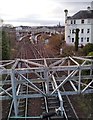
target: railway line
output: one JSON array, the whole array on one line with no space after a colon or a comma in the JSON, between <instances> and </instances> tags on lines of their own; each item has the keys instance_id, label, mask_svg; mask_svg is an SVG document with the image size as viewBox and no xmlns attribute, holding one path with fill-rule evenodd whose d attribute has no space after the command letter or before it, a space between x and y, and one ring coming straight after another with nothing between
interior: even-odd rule
<instances>
[{"instance_id":1,"label":"railway line","mask_svg":"<svg viewBox=\"0 0 93 120\"><path fill-rule=\"evenodd\" d=\"M59 119L57 118L63 119L67 119L67 120L72 119L79 120L78 116L74 108L68 95L64 96L62 96L62 99L64 108L64 118L63 117L63 116L59 117L60 116L53 118L56 119L54 118ZM60 102L57 97L51 97L47 99L50 100L49 107L50 112L52 108L54 111L56 109L60 106ZM53 84L50 83L49 86L51 93L53 90L53 86L54 88ZM44 51L47 55L48 58L48 55L45 50L43 46L42 49L43 47L43 53ZM65 91L65 88L63 87L62 86L62 91L66 92ZM56 82L59 84L58 82L60 81ZM60 93L58 90L59 94L60 94ZM56 74L58 77L57 73ZM53 104L52 106L50 105ZM54 55L53 57L55 57ZM50 62L51 64L51 61Z\"/></svg>"},{"instance_id":2,"label":"railway line","mask_svg":"<svg viewBox=\"0 0 93 120\"><path fill-rule=\"evenodd\" d=\"M56 65L55 58L54 60L50 59L46 49L45 49L43 44L41 43L35 44L31 44L31 42L26 40L24 40L20 42L19 47L19 51L17 55L18 61L19 59L20 64L18 65L15 64L12 68L15 68L16 65L17 67L18 70L20 67L22 72L24 68L28 68L29 70L25 73L23 73L15 74L15 79L17 79L18 83L16 84L18 84L15 90L16 91L17 91L15 96L14 96L17 101L15 101L16 106L15 104L14 106L13 101L11 103L10 108L7 119L8 120L11 118L24 118L25 120L29 118L29 119L36 120L34 119L42 120L40 119L51 120L69 120L73 119L75 120L79 120L79 118L68 95L62 95L62 92L64 92L68 89L72 89L70 87L66 88L62 86L59 89L58 87L60 86L61 82L59 78L62 78L61 74L67 75L69 71L60 73L60 71L54 72L56 71L51 72L51 71L47 73L47 68L45 73L41 71L40 72L36 72L35 69L30 73L29 72L31 69L31 67L39 66L39 68L43 66L43 64L45 64L45 68L50 65L52 66L54 64ZM17 109L16 105L19 107L18 108L18 116L14 117L15 115L15 108ZM51 57L56 57L52 55L51 53ZM29 61L26 61L26 59L29 59ZM35 63L33 62L35 59ZM60 61L59 59L58 63ZM55 94L52 93L55 92ZM17 111L16 109L16 114L17 112ZM11 86L11 81L10 84ZM11 91L10 94L11 96ZM42 60L43 58L43 62ZM25 61L25 65L24 63ZM48 78L47 76L48 74Z\"/></svg>"},{"instance_id":3,"label":"railway line","mask_svg":"<svg viewBox=\"0 0 93 120\"><path fill-rule=\"evenodd\" d=\"M63 98L62 96L62 100L65 102L63 102L64 106L64 113L65 111L64 118L63 117L63 116L60 116L63 115L59 112L58 114L60 114L58 115L56 114L58 113L55 113L57 116L56 117L52 117L51 119L68 119L68 120L72 118L76 119L77 120L78 120L78 117L76 113L70 100L68 96L67 95ZM60 109L60 102L58 98L57 97L49 96L50 97L45 98L47 97L43 98L44 100L42 102L43 106L42 107L42 111L45 111L42 113L49 113L50 112L52 114L51 112L53 112L57 110L59 107ZM35 54L38 54L40 58L48 57L48 55L45 50L42 44L37 46L39 48L37 49L35 45L31 46L34 48L30 48L34 50L35 58L39 58L35 56L37 55ZM52 92L53 91L53 87L54 87L52 83L50 81L49 86L49 91ZM40 52L41 47L42 49ZM44 86L43 89L44 91ZM42 52L44 53L41 53ZM47 56L44 56L45 55ZM51 64L51 61L50 62ZM64 90L65 92L65 89Z\"/></svg>"},{"instance_id":4,"label":"railway line","mask_svg":"<svg viewBox=\"0 0 93 120\"><path fill-rule=\"evenodd\" d=\"M49 96L50 97L38 98L37 98L33 101L34 100L29 98L25 100L26 99L22 100L22 101L19 106L21 109L19 113L26 111L26 114L24 112L22 116L26 115L28 116L34 116L38 115L37 116L41 115L41 118L44 119L49 119L47 120L54 119L63 119L62 113L61 115L60 112L62 111L59 111L59 113L57 112L60 107L60 103L58 98L57 97ZM34 57L35 59L39 58L48 57L48 55L45 51L44 46L43 48L43 44L38 44L37 47L34 43L33 45L27 44L26 46L26 42L25 44L24 42L22 48L24 48L25 48L27 45L30 51L33 55L32 58ZM37 83L36 87L37 86L41 91L42 89L44 93L45 92L47 91L46 84L42 82L43 83ZM21 56L21 59L27 56L27 53L29 53L27 50L23 52L26 52L24 53L22 52L23 50L24 49L21 49L20 53L22 54L18 56ZM26 89L28 90L24 90L27 91L28 95L29 93L32 94L39 94L35 91L34 91L30 88ZM49 85L49 89L50 93L52 91L54 86L53 85L50 81ZM35 105L39 111L37 110L39 112L36 112L36 107L34 111L34 106L32 105ZM51 118L49 118L52 116L55 116ZM36 104L38 104L38 103L39 101L39 105ZM28 110L23 110L26 109ZM24 105L25 103L25 107ZM41 103L41 107L40 105ZM51 116L49 117L47 116ZM39 109L38 107L39 106Z\"/></svg>"}]
</instances>

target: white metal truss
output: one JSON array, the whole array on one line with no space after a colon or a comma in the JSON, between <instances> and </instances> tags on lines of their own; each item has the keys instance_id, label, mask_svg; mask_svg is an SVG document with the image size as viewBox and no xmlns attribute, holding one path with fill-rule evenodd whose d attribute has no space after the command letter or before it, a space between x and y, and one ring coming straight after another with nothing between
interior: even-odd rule
<instances>
[{"instance_id":1,"label":"white metal truss","mask_svg":"<svg viewBox=\"0 0 93 120\"><path fill-rule=\"evenodd\" d=\"M93 59L89 57L80 57L72 56L74 57L56 58L51 58L31 59L26 59L28 60L23 59L9 60L0 61L0 79L1 77L0 86L0 97L2 100L5 99L11 99L13 100L12 105L14 105L14 110L16 118L18 115L19 110L18 109L18 101L21 99L26 98L33 98L51 96L58 96L60 103L60 107L63 111L64 110L63 106L62 95L69 95L80 94L93 93ZM22 90L20 90L23 85L27 87L28 88L30 88L38 92L35 94L28 94L28 91L24 92L26 93L24 95ZM37 83L38 83L41 82L45 83L46 91L42 91L39 87L34 84ZM63 87L67 86L69 84L71 88L71 90L67 91L63 91L62 88ZM52 92L49 91L49 82L50 82L53 84L54 88ZM9 86L8 88L7 86L8 84ZM6 87L4 88L5 85ZM56 74L57 72L57 76Z\"/></svg>"}]
</instances>

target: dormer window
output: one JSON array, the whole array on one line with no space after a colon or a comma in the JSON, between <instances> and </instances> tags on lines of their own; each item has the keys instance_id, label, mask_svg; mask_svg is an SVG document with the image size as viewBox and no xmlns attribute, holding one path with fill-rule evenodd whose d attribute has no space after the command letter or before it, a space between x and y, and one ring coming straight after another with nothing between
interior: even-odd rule
<instances>
[{"instance_id":1,"label":"dormer window","mask_svg":"<svg viewBox=\"0 0 93 120\"><path fill-rule=\"evenodd\" d=\"M81 23L84 24L84 20L82 18Z\"/></svg>"}]
</instances>

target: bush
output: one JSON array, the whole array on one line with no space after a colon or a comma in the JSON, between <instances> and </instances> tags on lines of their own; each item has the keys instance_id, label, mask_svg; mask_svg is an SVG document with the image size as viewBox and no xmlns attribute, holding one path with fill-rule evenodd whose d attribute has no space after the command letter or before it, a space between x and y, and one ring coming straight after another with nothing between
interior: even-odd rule
<instances>
[{"instance_id":1,"label":"bush","mask_svg":"<svg viewBox=\"0 0 93 120\"><path fill-rule=\"evenodd\" d=\"M87 55L89 56L93 56L93 52L91 52Z\"/></svg>"},{"instance_id":2,"label":"bush","mask_svg":"<svg viewBox=\"0 0 93 120\"><path fill-rule=\"evenodd\" d=\"M93 44L91 43L86 44L83 48L83 54L86 55L87 55L91 52L93 52Z\"/></svg>"}]
</instances>

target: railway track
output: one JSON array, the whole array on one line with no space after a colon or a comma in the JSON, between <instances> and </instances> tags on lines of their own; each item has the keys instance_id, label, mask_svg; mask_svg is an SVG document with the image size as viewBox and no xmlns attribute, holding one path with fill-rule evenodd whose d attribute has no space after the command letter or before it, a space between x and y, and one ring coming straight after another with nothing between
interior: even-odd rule
<instances>
[{"instance_id":1,"label":"railway track","mask_svg":"<svg viewBox=\"0 0 93 120\"><path fill-rule=\"evenodd\" d=\"M61 96L60 91L61 90L57 90L57 97L55 96L50 96L50 95L42 97L32 98L25 98L19 99L18 104L19 114L17 114L21 117L24 117L26 120L26 117L28 117L35 120L37 118L34 116L38 116L37 119L54 120L69 120L73 118L73 119L78 120L78 116L77 116L72 104L68 96ZM44 58L49 57L46 50L45 49L43 45L44 44L34 45L36 44L32 44L29 42L25 42L25 40L22 44L21 48L17 56L18 57L21 59L33 58L35 59L40 58ZM30 87L29 87L30 85L26 83L24 83L21 87L20 89L20 86L18 86L20 91L19 92L20 96L21 94L24 95L24 94L28 95L32 94L32 95L36 94L39 95L39 92L37 92ZM42 91L46 93L47 93L47 87L46 82L38 82L33 84ZM50 93L55 89L55 85L57 88L57 84L55 84L51 82L49 82L49 93ZM61 109L61 107L62 101L64 105L63 106L64 108ZM12 106L11 108L12 110L11 115L14 115ZM35 78L35 75L31 75L34 76ZM49 61L50 63L52 62L50 61ZM66 90L64 89L63 89L64 91ZM28 78L27 75L26 77ZM61 110L63 109L63 111ZM73 111L75 112L72 112Z\"/></svg>"},{"instance_id":2,"label":"railway track","mask_svg":"<svg viewBox=\"0 0 93 120\"><path fill-rule=\"evenodd\" d=\"M61 113L60 113L61 111L59 109L60 108L60 101L59 101L58 97L55 96L48 96L43 98L44 100L42 102L43 115L44 115L44 118L48 117L47 119L50 120L56 119L59 120L59 119L63 119L63 116L61 115ZM49 90L51 92L53 90L53 85L51 84L51 82L49 82ZM45 89L45 85L43 86L43 89ZM47 91L45 90L45 91ZM48 117L49 116L49 117Z\"/></svg>"},{"instance_id":3,"label":"railway track","mask_svg":"<svg viewBox=\"0 0 93 120\"><path fill-rule=\"evenodd\" d=\"M62 96L64 107L64 112L65 112L63 116L61 116L60 111L57 115L55 112L60 106L60 102L58 98L57 97L49 96L50 97L41 98L44 99L40 102L42 102L42 107L41 105L42 111L41 109L42 113L43 114L47 116L46 114L48 113L52 114L54 113L53 117L48 117L47 119L49 120L54 119L66 119L68 120L72 118L73 119L79 120L78 119L78 117L69 98L68 96ZM39 58L40 56L40 58L47 57L48 59L48 55L45 49L42 44L38 46L33 45L31 48L31 51L32 49L35 56L35 58ZM54 87L52 83L50 81L49 86L49 90L50 92L53 91L53 87ZM43 90L45 89L45 85L43 85ZM51 61L50 62L51 64ZM65 89L64 90L65 92ZM64 115L64 118L63 117Z\"/></svg>"},{"instance_id":4,"label":"railway track","mask_svg":"<svg viewBox=\"0 0 93 120\"><path fill-rule=\"evenodd\" d=\"M61 119L67 119L67 120L75 119L75 120L79 120L79 118L73 106L72 102L71 101L68 95L62 96L62 100L63 100L63 106L64 106L64 118L60 118L60 117L59 118ZM60 104L59 101L56 101L52 103L56 103L57 105ZM44 47L42 47L44 53L45 52L47 54ZM65 88L62 86L62 91L64 91L65 92ZM50 98L52 101L55 100L56 98L53 97L53 99ZM54 105L53 109L57 108L55 107L55 104ZM56 76L59 76L57 75L58 73L56 73ZM51 109L52 107L50 106ZM57 102L59 103L57 104ZM52 56L55 57L55 56ZM47 56L48 57L48 55ZM51 89L50 90L51 91ZM51 61L50 61L51 62ZM59 83L58 83L59 84ZM52 88L52 87L51 87ZM50 104L51 105L51 104ZM58 107L58 106L57 107ZM57 119L58 119L58 118Z\"/></svg>"}]
</instances>

